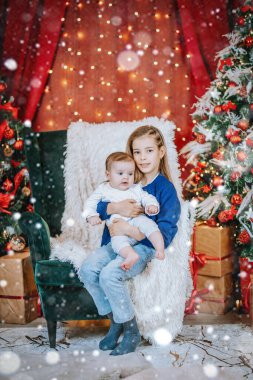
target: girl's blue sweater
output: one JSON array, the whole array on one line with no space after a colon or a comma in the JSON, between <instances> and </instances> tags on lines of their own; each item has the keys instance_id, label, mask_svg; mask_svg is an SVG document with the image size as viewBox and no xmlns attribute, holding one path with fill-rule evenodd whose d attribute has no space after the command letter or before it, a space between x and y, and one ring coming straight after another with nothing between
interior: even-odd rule
<instances>
[{"instance_id":1,"label":"girl's blue sweater","mask_svg":"<svg viewBox=\"0 0 253 380\"><path fill-rule=\"evenodd\" d=\"M179 219L181 210L180 203L178 199L174 185L165 177L160 173L152 182L147 185L143 187L143 190L155 196L160 205L160 212L156 216L148 216L156 222L164 238L165 248L167 248L172 241L177 231L177 223ZM97 209L101 219L104 220L111 217L106 213L108 202L99 202ZM109 243L111 239L108 228L109 227L105 226L102 237L101 246L105 245ZM146 238L139 242L140 243L153 248L152 243Z\"/></svg>"}]
</instances>

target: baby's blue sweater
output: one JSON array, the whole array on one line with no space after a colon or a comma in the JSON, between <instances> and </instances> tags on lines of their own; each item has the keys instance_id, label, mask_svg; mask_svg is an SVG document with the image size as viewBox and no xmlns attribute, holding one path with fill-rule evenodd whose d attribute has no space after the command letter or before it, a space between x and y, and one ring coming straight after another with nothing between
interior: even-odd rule
<instances>
[{"instance_id":1,"label":"baby's blue sweater","mask_svg":"<svg viewBox=\"0 0 253 380\"><path fill-rule=\"evenodd\" d=\"M160 212L156 216L148 216L156 222L162 234L164 239L166 249L172 241L177 231L177 223L179 219L181 210L180 203L178 199L174 185L165 177L160 173L151 183L143 187L143 190L147 191L150 194L154 195L158 201L160 205ZM106 213L108 202L98 202L97 210L102 220L108 219L111 216ZM105 226L102 237L101 246L105 245L109 243L111 239L107 226ZM139 242L140 243L153 248L152 243L146 238Z\"/></svg>"}]
</instances>

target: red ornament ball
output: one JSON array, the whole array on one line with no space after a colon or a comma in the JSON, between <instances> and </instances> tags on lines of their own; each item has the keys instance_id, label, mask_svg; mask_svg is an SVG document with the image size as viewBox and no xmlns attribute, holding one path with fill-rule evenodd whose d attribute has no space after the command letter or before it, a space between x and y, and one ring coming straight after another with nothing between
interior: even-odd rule
<instances>
[{"instance_id":1,"label":"red ornament ball","mask_svg":"<svg viewBox=\"0 0 253 380\"><path fill-rule=\"evenodd\" d=\"M236 182L241 176L241 173L237 171L233 172L230 174L230 179L232 182Z\"/></svg>"},{"instance_id":2,"label":"red ornament ball","mask_svg":"<svg viewBox=\"0 0 253 380\"><path fill-rule=\"evenodd\" d=\"M221 223L225 223L228 222L229 218L228 217L226 209L225 211L223 211L219 212L218 217L218 218Z\"/></svg>"},{"instance_id":3,"label":"red ornament ball","mask_svg":"<svg viewBox=\"0 0 253 380\"><path fill-rule=\"evenodd\" d=\"M213 176L212 182L215 187L221 186L223 183L223 178L219 176L215 176L214 178Z\"/></svg>"},{"instance_id":4,"label":"red ornament ball","mask_svg":"<svg viewBox=\"0 0 253 380\"><path fill-rule=\"evenodd\" d=\"M199 144L204 144L206 141L206 136L203 134L197 134L197 135L196 139Z\"/></svg>"},{"instance_id":5,"label":"red ornament ball","mask_svg":"<svg viewBox=\"0 0 253 380\"><path fill-rule=\"evenodd\" d=\"M244 151L239 151L236 156L237 156L238 161L243 162L247 159L248 156L247 155Z\"/></svg>"},{"instance_id":6,"label":"red ornament ball","mask_svg":"<svg viewBox=\"0 0 253 380\"><path fill-rule=\"evenodd\" d=\"M237 127L244 131L246 131L249 127L249 121L246 119L242 119L237 123Z\"/></svg>"},{"instance_id":7,"label":"red ornament ball","mask_svg":"<svg viewBox=\"0 0 253 380\"><path fill-rule=\"evenodd\" d=\"M13 129L8 126L7 126L4 132L4 137L8 140L12 139L15 135L15 133Z\"/></svg>"},{"instance_id":8,"label":"red ornament ball","mask_svg":"<svg viewBox=\"0 0 253 380\"><path fill-rule=\"evenodd\" d=\"M247 5L245 5L240 8L240 9L242 13L245 13L249 11L250 9L251 11L251 6Z\"/></svg>"},{"instance_id":9,"label":"red ornament ball","mask_svg":"<svg viewBox=\"0 0 253 380\"><path fill-rule=\"evenodd\" d=\"M251 36L249 36L247 37L246 38L244 41L244 44L248 47L249 47L253 46L253 37Z\"/></svg>"},{"instance_id":10,"label":"red ornament ball","mask_svg":"<svg viewBox=\"0 0 253 380\"><path fill-rule=\"evenodd\" d=\"M0 93L3 93L7 88L7 87L6 83L1 81L0 84Z\"/></svg>"},{"instance_id":11,"label":"red ornament ball","mask_svg":"<svg viewBox=\"0 0 253 380\"><path fill-rule=\"evenodd\" d=\"M247 229L245 229L239 234L238 239L240 243L245 244L249 243L251 240L249 233L245 230Z\"/></svg>"},{"instance_id":12,"label":"red ornament ball","mask_svg":"<svg viewBox=\"0 0 253 380\"><path fill-rule=\"evenodd\" d=\"M233 136L237 136L239 135L239 131L232 128L229 128L226 133L227 134L225 134L228 139L229 139Z\"/></svg>"},{"instance_id":13,"label":"red ornament ball","mask_svg":"<svg viewBox=\"0 0 253 380\"><path fill-rule=\"evenodd\" d=\"M246 141L246 145L252 148L253 148L253 140L249 138L247 138Z\"/></svg>"},{"instance_id":14,"label":"red ornament ball","mask_svg":"<svg viewBox=\"0 0 253 380\"><path fill-rule=\"evenodd\" d=\"M13 145L13 148L16 150L22 150L24 147L24 141L22 139L18 139Z\"/></svg>"},{"instance_id":15,"label":"red ornament ball","mask_svg":"<svg viewBox=\"0 0 253 380\"><path fill-rule=\"evenodd\" d=\"M231 136L230 141L232 144L237 144L241 142L242 141L241 137L237 135L238 136Z\"/></svg>"},{"instance_id":16,"label":"red ornament ball","mask_svg":"<svg viewBox=\"0 0 253 380\"><path fill-rule=\"evenodd\" d=\"M234 205L240 205L242 201L242 198L240 194L234 194L231 198L231 203Z\"/></svg>"},{"instance_id":17,"label":"red ornament ball","mask_svg":"<svg viewBox=\"0 0 253 380\"><path fill-rule=\"evenodd\" d=\"M243 17L240 17L240 19L239 17L237 21L239 25L244 25L245 23L245 21Z\"/></svg>"},{"instance_id":18,"label":"red ornament ball","mask_svg":"<svg viewBox=\"0 0 253 380\"><path fill-rule=\"evenodd\" d=\"M231 81L228 83L229 88L230 87L236 87L237 85L235 82Z\"/></svg>"},{"instance_id":19,"label":"red ornament ball","mask_svg":"<svg viewBox=\"0 0 253 380\"><path fill-rule=\"evenodd\" d=\"M217 151L212 154L213 158L217 159L218 160L224 160L224 152L218 149Z\"/></svg>"},{"instance_id":20,"label":"red ornament ball","mask_svg":"<svg viewBox=\"0 0 253 380\"><path fill-rule=\"evenodd\" d=\"M222 111L222 107L220 106L215 106L214 109L214 113L216 114L220 114Z\"/></svg>"}]
</instances>

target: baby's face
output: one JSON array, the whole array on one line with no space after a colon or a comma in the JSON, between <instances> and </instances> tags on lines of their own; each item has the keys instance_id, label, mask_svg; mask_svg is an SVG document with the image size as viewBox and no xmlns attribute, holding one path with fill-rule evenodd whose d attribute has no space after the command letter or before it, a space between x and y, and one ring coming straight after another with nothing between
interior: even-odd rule
<instances>
[{"instance_id":1,"label":"baby's face","mask_svg":"<svg viewBox=\"0 0 253 380\"><path fill-rule=\"evenodd\" d=\"M111 167L109 171L106 171L107 178L109 182L112 187L123 191L129 189L134 183L134 178L135 166L134 162L130 161L121 161L119 162L112 162Z\"/></svg>"}]
</instances>

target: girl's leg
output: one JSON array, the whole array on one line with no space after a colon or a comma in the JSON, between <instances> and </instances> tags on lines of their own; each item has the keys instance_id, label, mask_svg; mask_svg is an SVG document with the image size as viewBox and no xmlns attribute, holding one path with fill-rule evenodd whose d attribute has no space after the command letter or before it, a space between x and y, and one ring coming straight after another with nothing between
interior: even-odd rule
<instances>
[{"instance_id":1,"label":"girl's leg","mask_svg":"<svg viewBox=\"0 0 253 380\"><path fill-rule=\"evenodd\" d=\"M86 288L91 295L97 307L98 311L100 315L107 315L110 320L110 328L108 332L104 338L99 342L99 348L103 350L110 350L114 349L117 345L118 340L123 330L122 324L115 323L112 312L111 311L111 307L105 294L99 283L99 276L102 269L112 260L114 260L117 255L112 249L110 244L99 248L86 259L79 271L79 275L80 279L84 284Z\"/></svg>"},{"instance_id":2,"label":"girl's leg","mask_svg":"<svg viewBox=\"0 0 253 380\"><path fill-rule=\"evenodd\" d=\"M117 256L115 260L111 261L101 272L100 277L100 284L106 295L110 304L115 322L119 323L123 323L124 331L124 336L122 341L111 354L114 355L119 355L135 351L136 348L140 341L140 336L134 314L134 309L125 281L141 273L145 268L147 264L155 255L155 251L143 245L139 244L134 246L134 248L140 258L132 268L127 271L122 270L120 266L124 259L119 256Z\"/></svg>"},{"instance_id":3,"label":"girl's leg","mask_svg":"<svg viewBox=\"0 0 253 380\"><path fill-rule=\"evenodd\" d=\"M100 247L85 260L80 269L78 274L80 279L83 283L85 287L92 297L100 315L105 315L111 313L111 307L109 302L104 292L99 283L99 278L101 271L106 265L117 257L116 253L112 249L110 244Z\"/></svg>"}]
</instances>

